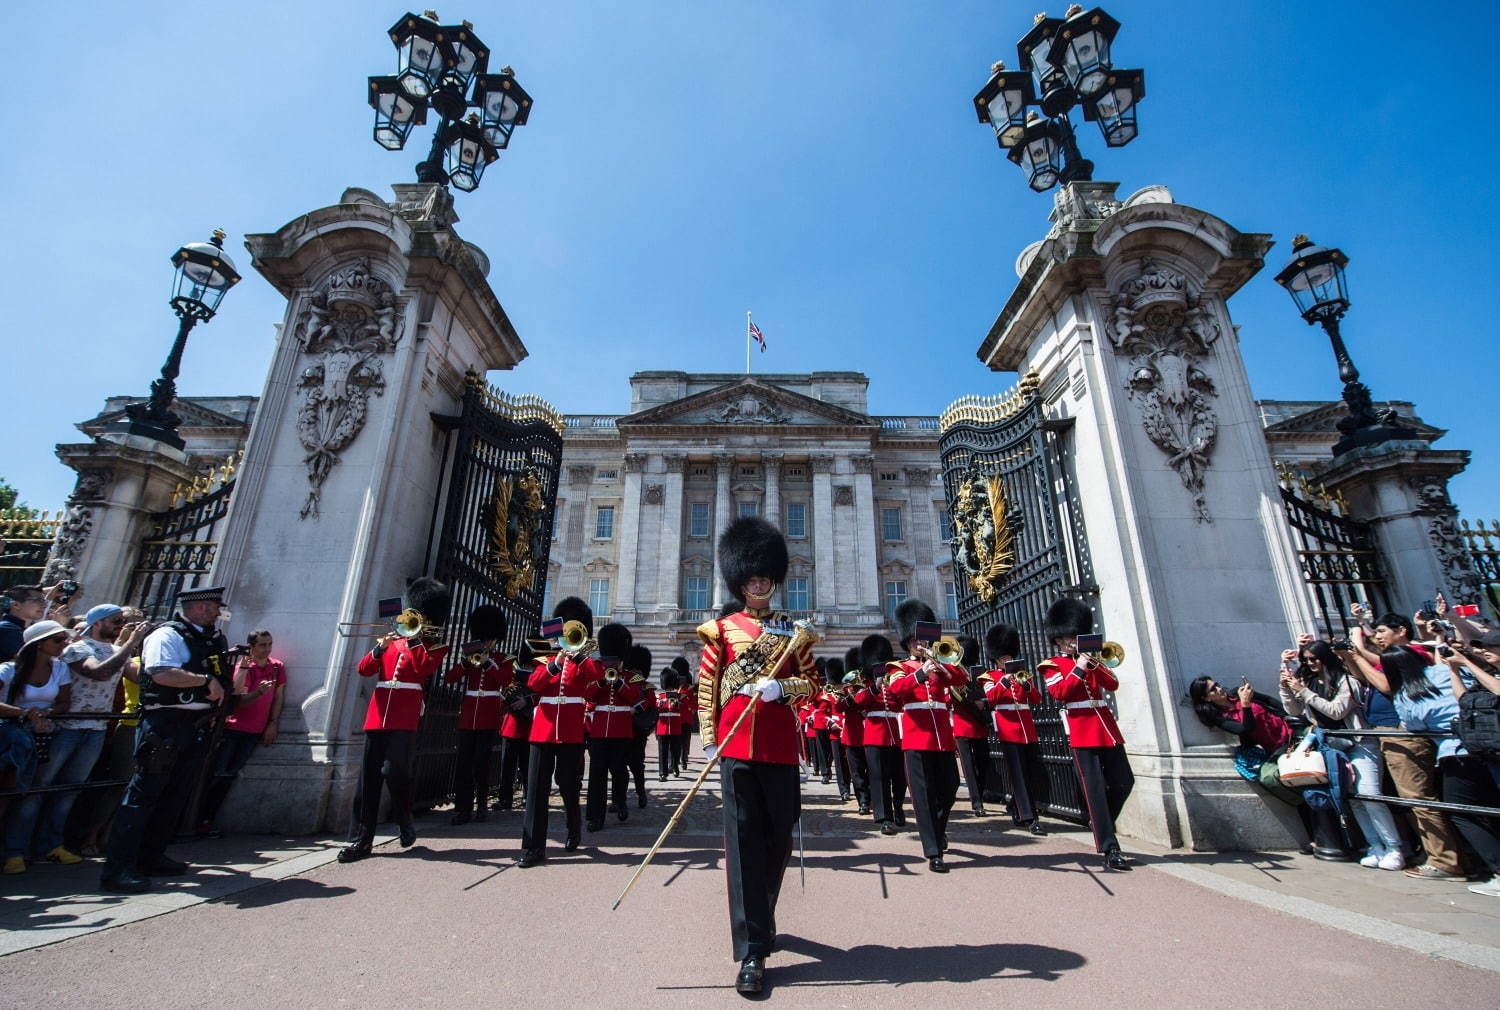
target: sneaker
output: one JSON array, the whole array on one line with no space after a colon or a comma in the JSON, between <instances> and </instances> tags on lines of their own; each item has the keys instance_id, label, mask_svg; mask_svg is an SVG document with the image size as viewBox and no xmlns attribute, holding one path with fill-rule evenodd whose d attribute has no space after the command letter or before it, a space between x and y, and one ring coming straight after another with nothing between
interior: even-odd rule
<instances>
[{"instance_id":1,"label":"sneaker","mask_svg":"<svg viewBox=\"0 0 1500 1010\"><path fill-rule=\"evenodd\" d=\"M1377 864L1380 870L1394 871L1403 869L1405 866L1405 856L1398 850L1390 850L1380 857Z\"/></svg>"},{"instance_id":2,"label":"sneaker","mask_svg":"<svg viewBox=\"0 0 1500 1010\"><path fill-rule=\"evenodd\" d=\"M44 859L49 862L53 862L65 865L73 865L83 861L83 857L70 851L62 846L58 846L46 854Z\"/></svg>"},{"instance_id":3,"label":"sneaker","mask_svg":"<svg viewBox=\"0 0 1500 1010\"><path fill-rule=\"evenodd\" d=\"M13 875L26 872L27 867L24 858L20 856L14 856L6 858L0 871L7 875Z\"/></svg>"},{"instance_id":4,"label":"sneaker","mask_svg":"<svg viewBox=\"0 0 1500 1010\"><path fill-rule=\"evenodd\" d=\"M1466 879L1465 875L1443 871L1426 863L1405 869L1405 875L1414 878L1433 880L1448 880L1457 881Z\"/></svg>"},{"instance_id":5,"label":"sneaker","mask_svg":"<svg viewBox=\"0 0 1500 1010\"><path fill-rule=\"evenodd\" d=\"M1471 884L1467 888L1470 892L1482 895L1500 897L1500 875L1496 875L1483 882Z\"/></svg>"},{"instance_id":6,"label":"sneaker","mask_svg":"<svg viewBox=\"0 0 1500 1010\"><path fill-rule=\"evenodd\" d=\"M1364 857L1359 860L1359 865L1368 868L1377 868L1381 859L1383 854L1372 848Z\"/></svg>"}]
</instances>

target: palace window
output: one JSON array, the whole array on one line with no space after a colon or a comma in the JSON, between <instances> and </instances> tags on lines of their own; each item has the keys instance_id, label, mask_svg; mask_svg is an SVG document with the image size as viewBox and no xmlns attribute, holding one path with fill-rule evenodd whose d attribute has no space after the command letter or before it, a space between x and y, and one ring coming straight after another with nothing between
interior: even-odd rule
<instances>
[{"instance_id":1,"label":"palace window","mask_svg":"<svg viewBox=\"0 0 1500 1010\"><path fill-rule=\"evenodd\" d=\"M896 608L907 599L907 583L903 580L885 581L885 612L888 620L894 620Z\"/></svg>"},{"instance_id":2,"label":"palace window","mask_svg":"<svg viewBox=\"0 0 1500 1010\"><path fill-rule=\"evenodd\" d=\"M785 609L791 611L806 611L810 610L808 580L804 577L791 577L785 582L784 593Z\"/></svg>"},{"instance_id":3,"label":"palace window","mask_svg":"<svg viewBox=\"0 0 1500 1010\"><path fill-rule=\"evenodd\" d=\"M609 540L613 537L614 518L615 510L613 506L597 506L596 511L596 520L595 539Z\"/></svg>"},{"instance_id":4,"label":"palace window","mask_svg":"<svg viewBox=\"0 0 1500 1010\"><path fill-rule=\"evenodd\" d=\"M702 576L689 576L684 581L684 604L686 610L706 610L710 608L709 595L709 578Z\"/></svg>"},{"instance_id":5,"label":"palace window","mask_svg":"<svg viewBox=\"0 0 1500 1010\"><path fill-rule=\"evenodd\" d=\"M610 612L610 581L607 577L590 580L589 605L595 617L596 622L604 619Z\"/></svg>"},{"instance_id":6,"label":"palace window","mask_svg":"<svg viewBox=\"0 0 1500 1010\"><path fill-rule=\"evenodd\" d=\"M600 481L618 480L618 469L598 469L596 472L596 479Z\"/></svg>"},{"instance_id":7,"label":"palace window","mask_svg":"<svg viewBox=\"0 0 1500 1010\"><path fill-rule=\"evenodd\" d=\"M786 507L785 532L786 537L793 539L803 539L807 537L806 526L806 503L788 503Z\"/></svg>"},{"instance_id":8,"label":"palace window","mask_svg":"<svg viewBox=\"0 0 1500 1010\"><path fill-rule=\"evenodd\" d=\"M708 537L710 533L710 505L705 502L691 502L690 506L689 519L689 537Z\"/></svg>"},{"instance_id":9,"label":"palace window","mask_svg":"<svg viewBox=\"0 0 1500 1010\"><path fill-rule=\"evenodd\" d=\"M801 479L805 477L805 468L800 466L785 467L784 474L785 477L790 478Z\"/></svg>"},{"instance_id":10,"label":"palace window","mask_svg":"<svg viewBox=\"0 0 1500 1010\"><path fill-rule=\"evenodd\" d=\"M695 465L691 468L690 475L696 477L706 477L711 476L709 465Z\"/></svg>"},{"instance_id":11,"label":"palace window","mask_svg":"<svg viewBox=\"0 0 1500 1010\"><path fill-rule=\"evenodd\" d=\"M883 481L892 482L898 481L901 478L899 472L880 472L879 479Z\"/></svg>"},{"instance_id":12,"label":"palace window","mask_svg":"<svg viewBox=\"0 0 1500 1010\"><path fill-rule=\"evenodd\" d=\"M756 517L759 513L759 504L756 502L740 502L738 505L738 516L742 518L749 517Z\"/></svg>"},{"instance_id":13,"label":"palace window","mask_svg":"<svg viewBox=\"0 0 1500 1010\"><path fill-rule=\"evenodd\" d=\"M758 467L751 465L747 466L739 466L739 475L743 477L754 477L758 475Z\"/></svg>"},{"instance_id":14,"label":"palace window","mask_svg":"<svg viewBox=\"0 0 1500 1010\"><path fill-rule=\"evenodd\" d=\"M940 536L943 541L951 541L954 537L954 529L950 512L945 508L939 507L939 514Z\"/></svg>"},{"instance_id":15,"label":"palace window","mask_svg":"<svg viewBox=\"0 0 1500 1010\"><path fill-rule=\"evenodd\" d=\"M902 520L900 508L882 508L880 511L882 539L888 542L897 542L902 540Z\"/></svg>"},{"instance_id":16,"label":"palace window","mask_svg":"<svg viewBox=\"0 0 1500 1010\"><path fill-rule=\"evenodd\" d=\"M945 581L944 586L945 610L944 618L949 621L957 621L959 616L956 583L952 581Z\"/></svg>"}]
</instances>

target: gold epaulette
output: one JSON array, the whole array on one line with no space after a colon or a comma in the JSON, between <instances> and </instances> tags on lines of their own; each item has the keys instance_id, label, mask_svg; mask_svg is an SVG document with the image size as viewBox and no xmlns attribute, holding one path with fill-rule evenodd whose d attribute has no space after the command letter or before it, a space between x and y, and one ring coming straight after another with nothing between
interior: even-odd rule
<instances>
[{"instance_id":1,"label":"gold epaulette","mask_svg":"<svg viewBox=\"0 0 1500 1010\"><path fill-rule=\"evenodd\" d=\"M720 634L719 621L713 620L702 624L695 630L700 640L706 644L718 641Z\"/></svg>"},{"instance_id":2,"label":"gold epaulette","mask_svg":"<svg viewBox=\"0 0 1500 1010\"><path fill-rule=\"evenodd\" d=\"M646 681L646 677L638 673L633 675L632 675L628 682L632 684L639 684Z\"/></svg>"}]
</instances>

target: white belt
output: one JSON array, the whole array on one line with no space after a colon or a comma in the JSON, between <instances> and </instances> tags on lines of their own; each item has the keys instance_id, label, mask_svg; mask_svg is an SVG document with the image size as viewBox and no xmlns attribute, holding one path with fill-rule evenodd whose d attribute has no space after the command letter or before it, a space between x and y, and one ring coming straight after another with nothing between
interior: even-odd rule
<instances>
[{"instance_id":1,"label":"white belt","mask_svg":"<svg viewBox=\"0 0 1500 1010\"><path fill-rule=\"evenodd\" d=\"M1090 699L1086 701L1069 702L1064 705L1064 709L1073 710L1091 708L1098 708L1105 707L1102 701Z\"/></svg>"},{"instance_id":2,"label":"white belt","mask_svg":"<svg viewBox=\"0 0 1500 1010\"><path fill-rule=\"evenodd\" d=\"M502 692L497 690L493 691L483 690L469 690L464 692L466 697L482 698L491 697L500 697Z\"/></svg>"},{"instance_id":3,"label":"white belt","mask_svg":"<svg viewBox=\"0 0 1500 1010\"><path fill-rule=\"evenodd\" d=\"M539 703L556 705L565 704L583 704L585 700L581 697L569 696L542 696L537 699Z\"/></svg>"},{"instance_id":4,"label":"white belt","mask_svg":"<svg viewBox=\"0 0 1500 1010\"><path fill-rule=\"evenodd\" d=\"M914 702L903 705L905 711L926 709L927 710L941 710L946 711L948 707L947 703L935 702Z\"/></svg>"},{"instance_id":5,"label":"white belt","mask_svg":"<svg viewBox=\"0 0 1500 1010\"><path fill-rule=\"evenodd\" d=\"M596 713L618 713L633 712L634 710L632 706L596 705L593 711Z\"/></svg>"},{"instance_id":6,"label":"white belt","mask_svg":"<svg viewBox=\"0 0 1500 1010\"><path fill-rule=\"evenodd\" d=\"M681 716L681 714L676 712L666 711L668 712L658 712L658 718L676 718Z\"/></svg>"},{"instance_id":7,"label":"white belt","mask_svg":"<svg viewBox=\"0 0 1500 1010\"><path fill-rule=\"evenodd\" d=\"M998 710L1009 711L1030 711L1030 706L1027 704L999 704L994 707Z\"/></svg>"},{"instance_id":8,"label":"white belt","mask_svg":"<svg viewBox=\"0 0 1500 1010\"><path fill-rule=\"evenodd\" d=\"M899 719L898 713L889 710L879 710L869 712L864 715L866 719L872 718Z\"/></svg>"},{"instance_id":9,"label":"white belt","mask_svg":"<svg viewBox=\"0 0 1500 1010\"><path fill-rule=\"evenodd\" d=\"M384 681L378 682L375 686L379 688L400 689L406 689L423 690L423 685L419 683L402 682L394 681Z\"/></svg>"}]
</instances>

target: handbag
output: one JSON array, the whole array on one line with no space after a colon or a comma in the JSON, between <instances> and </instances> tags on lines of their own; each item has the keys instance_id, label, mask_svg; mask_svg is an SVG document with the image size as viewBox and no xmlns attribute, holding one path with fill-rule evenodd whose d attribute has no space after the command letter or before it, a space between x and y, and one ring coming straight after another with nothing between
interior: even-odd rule
<instances>
[{"instance_id":1,"label":"handbag","mask_svg":"<svg viewBox=\"0 0 1500 1010\"><path fill-rule=\"evenodd\" d=\"M1263 748L1255 744L1242 744L1234 750L1234 762L1237 773L1248 782L1255 783L1260 781L1260 774L1268 759L1268 754Z\"/></svg>"},{"instance_id":2,"label":"handbag","mask_svg":"<svg viewBox=\"0 0 1500 1010\"><path fill-rule=\"evenodd\" d=\"M1328 774L1325 760L1322 754L1311 750L1314 739L1309 733L1296 748L1281 755L1277 761L1277 769L1278 777L1282 785L1295 788L1328 784Z\"/></svg>"}]
</instances>

